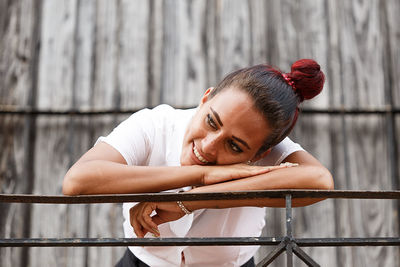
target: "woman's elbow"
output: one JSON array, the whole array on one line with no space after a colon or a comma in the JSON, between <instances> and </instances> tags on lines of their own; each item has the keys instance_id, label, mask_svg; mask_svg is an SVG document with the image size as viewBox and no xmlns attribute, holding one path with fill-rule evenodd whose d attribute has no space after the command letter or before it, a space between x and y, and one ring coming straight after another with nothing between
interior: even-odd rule
<instances>
[{"instance_id":1,"label":"woman's elbow","mask_svg":"<svg viewBox=\"0 0 400 267\"><path fill-rule=\"evenodd\" d=\"M321 168L318 179L318 189L325 190L333 190L334 188L334 183L332 175L329 170L323 167L324 168Z\"/></svg>"},{"instance_id":2,"label":"woman's elbow","mask_svg":"<svg viewBox=\"0 0 400 267\"><path fill-rule=\"evenodd\" d=\"M76 172L75 172L72 167L66 174L64 177L63 182L62 189L62 193L65 195L73 196L74 195L80 195L81 193L79 187L78 177L76 176Z\"/></svg>"}]
</instances>

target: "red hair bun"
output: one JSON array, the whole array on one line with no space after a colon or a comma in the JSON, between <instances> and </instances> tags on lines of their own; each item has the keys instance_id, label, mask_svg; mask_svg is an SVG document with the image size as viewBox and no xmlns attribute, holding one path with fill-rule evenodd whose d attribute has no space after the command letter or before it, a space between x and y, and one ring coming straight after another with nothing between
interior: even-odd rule
<instances>
[{"instance_id":1,"label":"red hair bun","mask_svg":"<svg viewBox=\"0 0 400 267\"><path fill-rule=\"evenodd\" d=\"M293 81L296 92L301 98L301 100L307 99L311 99L317 95L322 91L325 79L325 74L321 71L320 66L317 62L311 59L302 59L295 62L291 67L291 73L286 74L291 81Z\"/></svg>"}]
</instances>

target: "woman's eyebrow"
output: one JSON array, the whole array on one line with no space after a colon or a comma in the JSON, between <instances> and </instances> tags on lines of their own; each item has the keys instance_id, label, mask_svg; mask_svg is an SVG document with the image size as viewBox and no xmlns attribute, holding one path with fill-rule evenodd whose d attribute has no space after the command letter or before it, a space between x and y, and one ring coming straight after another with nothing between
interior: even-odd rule
<instances>
[{"instance_id":1,"label":"woman's eyebrow","mask_svg":"<svg viewBox=\"0 0 400 267\"><path fill-rule=\"evenodd\" d=\"M216 118L218 122L220 125L221 126L223 126L223 124L217 112L210 107L210 109Z\"/></svg>"}]
</instances>

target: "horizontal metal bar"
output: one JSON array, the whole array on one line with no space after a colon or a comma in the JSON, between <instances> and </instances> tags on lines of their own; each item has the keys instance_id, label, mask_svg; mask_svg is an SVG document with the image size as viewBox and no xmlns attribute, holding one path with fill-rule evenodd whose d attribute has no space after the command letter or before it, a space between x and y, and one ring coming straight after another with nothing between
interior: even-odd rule
<instances>
[{"instance_id":1,"label":"horizontal metal bar","mask_svg":"<svg viewBox=\"0 0 400 267\"><path fill-rule=\"evenodd\" d=\"M400 246L400 237L375 237L371 238L297 238L293 241L300 247L325 247L348 246Z\"/></svg>"},{"instance_id":2,"label":"horizontal metal bar","mask_svg":"<svg viewBox=\"0 0 400 267\"><path fill-rule=\"evenodd\" d=\"M22 239L0 239L0 247L75 247L98 246L200 246L255 245L271 246L280 244L287 237L236 237L232 238L38 238ZM400 237L378 237L374 238L297 238L292 240L300 247L326 247L349 246L400 246Z\"/></svg>"},{"instance_id":3,"label":"horizontal metal bar","mask_svg":"<svg viewBox=\"0 0 400 267\"><path fill-rule=\"evenodd\" d=\"M235 238L59 238L42 238L20 239L0 239L0 247L77 247L100 246L165 246L217 246L238 245L242 246L259 245L271 246L272 245L278 245L284 238L254 237L237 237Z\"/></svg>"},{"instance_id":4,"label":"horizontal metal bar","mask_svg":"<svg viewBox=\"0 0 400 267\"><path fill-rule=\"evenodd\" d=\"M63 196L18 194L0 194L0 202L13 203L30 203L53 204L74 204L97 203L113 203L132 202L155 201L173 201L180 200L184 201L197 200L215 200L238 199L273 198L284 198L288 194L295 198L337 198L360 199L400 199L400 191L360 191L346 190L342 191L338 190L263 190L261 191L245 191L227 192L205 193L157 193L135 194L100 195Z\"/></svg>"},{"instance_id":5,"label":"horizontal metal bar","mask_svg":"<svg viewBox=\"0 0 400 267\"><path fill-rule=\"evenodd\" d=\"M105 115L131 114L136 112L143 108L131 109L109 109L87 110L72 109L66 110L42 110L9 106L0 106L0 115L32 115L59 116L63 115L72 116L82 116ZM400 108L392 108L389 106L385 108L356 108L358 109L341 107L335 108L322 109L310 108L302 108L301 111L302 114L319 114L342 115L370 115L394 113L400 113ZM175 107L179 109L195 108L191 106L189 107Z\"/></svg>"}]
</instances>

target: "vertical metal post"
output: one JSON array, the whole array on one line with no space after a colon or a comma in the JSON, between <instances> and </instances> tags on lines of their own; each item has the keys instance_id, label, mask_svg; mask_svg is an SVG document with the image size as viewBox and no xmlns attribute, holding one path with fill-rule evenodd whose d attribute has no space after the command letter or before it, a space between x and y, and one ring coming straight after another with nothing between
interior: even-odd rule
<instances>
[{"instance_id":1,"label":"vertical metal post","mask_svg":"<svg viewBox=\"0 0 400 267\"><path fill-rule=\"evenodd\" d=\"M289 241L286 246L287 261L287 265L288 267L292 267L293 265L293 259L292 240L292 196L289 194L285 196L286 202L286 235L289 240Z\"/></svg>"}]
</instances>

